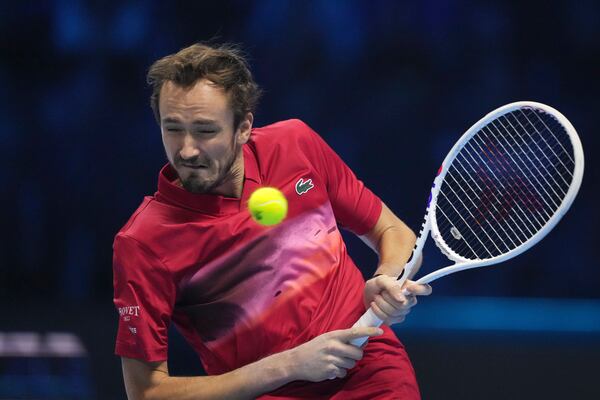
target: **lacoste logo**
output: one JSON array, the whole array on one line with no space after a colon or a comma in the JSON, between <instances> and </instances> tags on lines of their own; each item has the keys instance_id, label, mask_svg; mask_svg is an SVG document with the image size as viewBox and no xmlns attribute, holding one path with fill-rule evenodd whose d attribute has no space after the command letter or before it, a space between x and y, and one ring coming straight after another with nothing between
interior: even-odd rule
<instances>
[{"instance_id":1,"label":"lacoste logo","mask_svg":"<svg viewBox=\"0 0 600 400\"><path fill-rule=\"evenodd\" d=\"M296 194L301 195L307 192L313 188L314 188L314 186L312 182L312 178L305 181L304 180L303 178L300 178L297 182L295 186Z\"/></svg>"}]
</instances>

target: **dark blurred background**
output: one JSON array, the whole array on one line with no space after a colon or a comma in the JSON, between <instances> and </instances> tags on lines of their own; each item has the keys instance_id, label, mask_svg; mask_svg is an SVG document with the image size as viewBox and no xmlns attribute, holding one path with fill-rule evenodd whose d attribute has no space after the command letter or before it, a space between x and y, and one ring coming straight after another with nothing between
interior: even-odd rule
<instances>
[{"instance_id":1,"label":"dark blurred background","mask_svg":"<svg viewBox=\"0 0 600 400\"><path fill-rule=\"evenodd\" d=\"M600 108L600 3L594 1L516 2L414 1L168 1L57 1L0 3L0 222L0 398L125 399L118 357L113 356L117 317L112 305L112 238L145 196L155 192L158 170L166 162L159 133L151 112L145 74L152 61L198 41L213 39L240 43L248 53L255 77L266 92L256 115L256 127L287 118L301 118L323 136L365 183L416 231L420 225L431 180L450 146L467 128L492 109L512 101L535 100L558 108L578 129L587 159L582 188L569 213L539 245L516 259L493 268L465 272L434 283L434 296L422 300L405 323L395 328L411 354L425 399L600 398L593 371L600 356L600 266L597 259L599 211L596 206L599 140L594 123ZM173 331L170 363L174 374L201 374L198 360ZM346 235L351 254L367 276L373 272L377 258L359 239ZM446 266L444 258L429 247L424 270Z\"/></svg>"}]
</instances>

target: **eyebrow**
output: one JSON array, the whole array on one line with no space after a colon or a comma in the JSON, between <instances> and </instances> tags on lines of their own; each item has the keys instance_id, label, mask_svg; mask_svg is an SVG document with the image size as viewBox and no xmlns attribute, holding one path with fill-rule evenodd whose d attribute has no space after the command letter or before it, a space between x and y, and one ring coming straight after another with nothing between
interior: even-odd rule
<instances>
[{"instance_id":1,"label":"eyebrow","mask_svg":"<svg viewBox=\"0 0 600 400\"><path fill-rule=\"evenodd\" d=\"M197 119L192 122L193 125L216 125L218 121L207 119ZM178 118L167 117L161 120L163 124L168 123L173 123L180 124L181 122Z\"/></svg>"}]
</instances>

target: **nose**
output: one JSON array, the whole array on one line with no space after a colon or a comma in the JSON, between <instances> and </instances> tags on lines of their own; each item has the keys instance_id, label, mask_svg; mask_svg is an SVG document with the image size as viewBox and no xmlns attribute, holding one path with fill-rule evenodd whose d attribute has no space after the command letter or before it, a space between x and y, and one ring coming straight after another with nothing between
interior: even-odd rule
<instances>
[{"instance_id":1,"label":"nose","mask_svg":"<svg viewBox=\"0 0 600 400\"><path fill-rule=\"evenodd\" d=\"M187 160L197 157L200 153L200 152L193 137L189 134L185 134L183 141L183 145L180 151L180 155L182 159Z\"/></svg>"}]
</instances>

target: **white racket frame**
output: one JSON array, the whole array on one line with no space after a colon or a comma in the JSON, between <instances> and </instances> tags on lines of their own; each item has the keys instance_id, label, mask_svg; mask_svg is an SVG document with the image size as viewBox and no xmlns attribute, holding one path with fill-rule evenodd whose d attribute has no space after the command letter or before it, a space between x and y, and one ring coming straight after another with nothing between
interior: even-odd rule
<instances>
[{"instance_id":1,"label":"white racket frame","mask_svg":"<svg viewBox=\"0 0 600 400\"><path fill-rule=\"evenodd\" d=\"M398 284L402 286L413 270L422 252L430 230L433 239L439 249L455 264L434 271L417 280L418 283L429 283L446 275L469 269L482 267L502 262L519 255L533 246L549 233L568 210L575 198L581 185L584 169L584 156L581 142L574 127L567 118L554 108L541 103L529 101L519 101L500 107L483 117L464 133L452 148L445 158L439 171L433 183L428 204L420 233L408 263L405 265L404 272L398 280ZM575 166L572 181L568 191L559 208L540 230L529 239L514 249L504 254L484 260L472 260L462 257L450 249L442 237L438 229L435 211L439 191L444 178L453 160L469 139L490 122L512 111L524 108L530 108L540 110L554 117L564 128L570 139L573 149ZM370 307L353 326L380 326L382 322ZM355 345L362 346L366 341L368 337L362 337L350 342Z\"/></svg>"}]
</instances>

